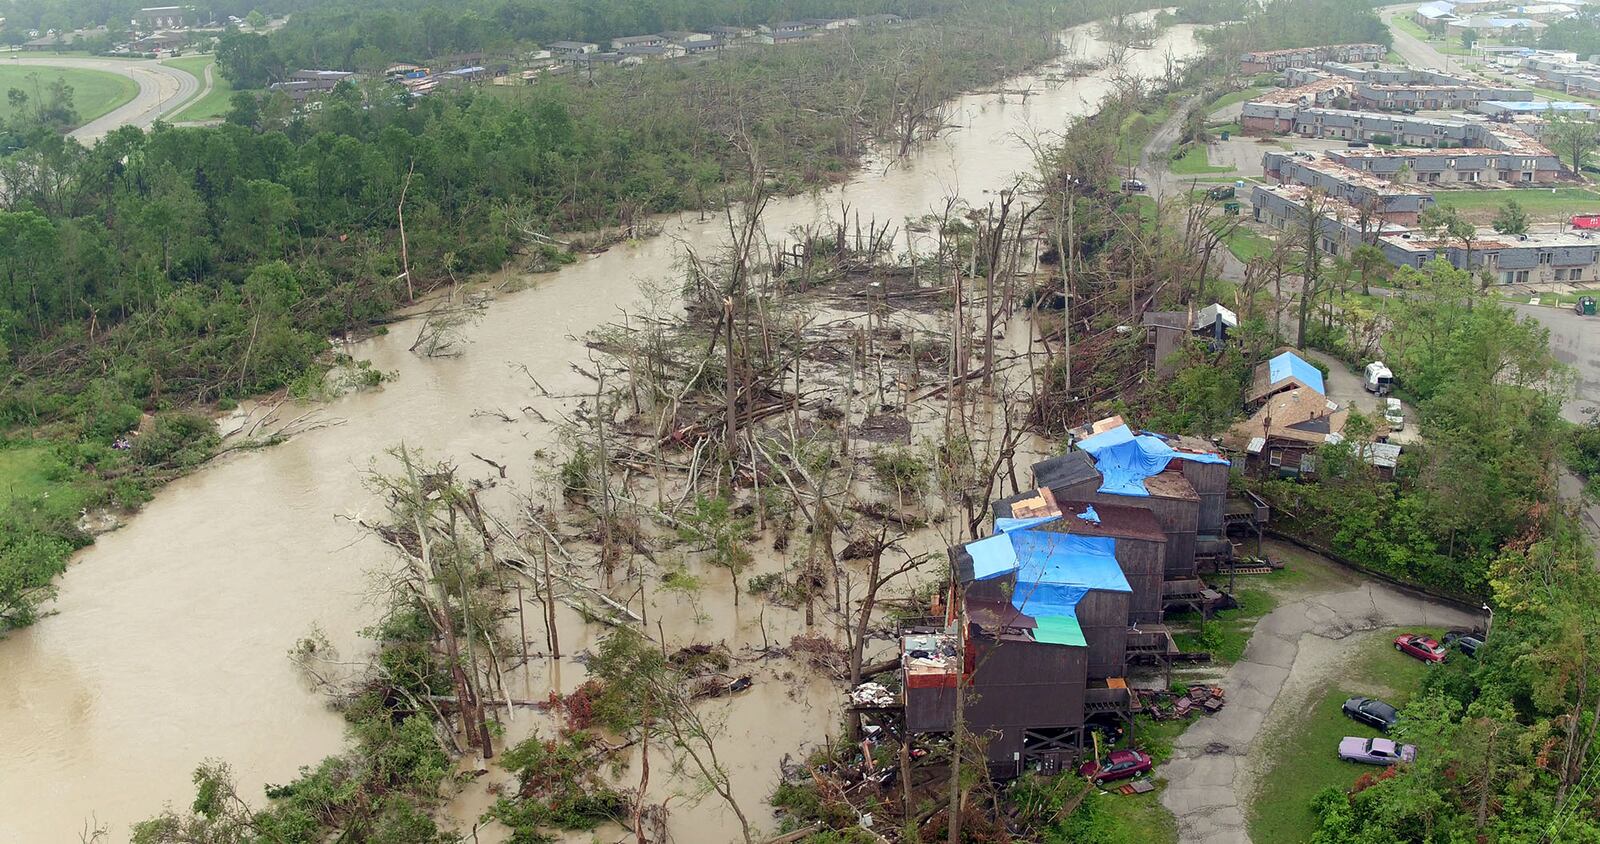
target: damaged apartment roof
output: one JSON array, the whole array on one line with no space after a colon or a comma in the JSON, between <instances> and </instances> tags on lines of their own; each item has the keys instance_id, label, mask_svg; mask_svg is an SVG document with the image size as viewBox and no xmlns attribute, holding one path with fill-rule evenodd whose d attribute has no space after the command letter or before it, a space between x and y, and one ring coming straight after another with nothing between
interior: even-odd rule
<instances>
[{"instance_id":1,"label":"damaged apartment roof","mask_svg":"<svg viewBox=\"0 0 1600 844\"><path fill-rule=\"evenodd\" d=\"M1087 644L1076 617L1077 603L1091 590L1127 592L1133 591L1115 558L1115 538L1082 534L1077 524L1093 524L1101 519L1091 506L1080 514L1024 519L996 519L997 534L962 546L955 560L960 578L966 582L1016 576L1009 601L1018 613L1033 618L1037 625L1033 635L1038 642L1082 647Z\"/></svg>"}]
</instances>

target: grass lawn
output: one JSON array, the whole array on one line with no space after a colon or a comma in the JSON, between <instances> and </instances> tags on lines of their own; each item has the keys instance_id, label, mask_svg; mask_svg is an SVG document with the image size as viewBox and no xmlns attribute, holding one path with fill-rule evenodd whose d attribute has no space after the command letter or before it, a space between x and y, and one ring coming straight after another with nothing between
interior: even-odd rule
<instances>
[{"instance_id":1,"label":"grass lawn","mask_svg":"<svg viewBox=\"0 0 1600 844\"><path fill-rule=\"evenodd\" d=\"M223 118L230 108L233 91L230 83L216 70L214 56L207 54L170 59L162 62L193 74L200 82L204 91L205 68L212 67L213 86L210 91L194 100L169 118L173 122L209 120Z\"/></svg>"},{"instance_id":2,"label":"grass lawn","mask_svg":"<svg viewBox=\"0 0 1600 844\"><path fill-rule=\"evenodd\" d=\"M1341 714L1342 701L1354 695L1377 696L1398 707L1404 707L1429 667L1419 661L1394 650L1391 639L1401 630L1373 631L1359 643L1348 666L1323 687L1313 691L1305 707L1275 729L1265 745L1276 749L1248 814L1251 840L1292 844L1309 841L1317 824L1309 806L1312 795L1329 786L1347 788L1362 774L1380 769L1341 761L1337 757L1337 742L1345 735L1373 737L1380 733ZM1427 632L1438 636L1443 631L1408 628L1406 632Z\"/></svg>"},{"instance_id":3,"label":"grass lawn","mask_svg":"<svg viewBox=\"0 0 1600 844\"><path fill-rule=\"evenodd\" d=\"M139 89L133 80L105 71L20 65L7 65L0 62L0 91L8 91L13 88L22 89L32 98L43 93L54 80L60 79L73 88L73 102L82 124L93 120L132 100ZM0 100L0 121L13 118L13 110L7 100ZM37 86L29 77L37 74Z\"/></svg>"},{"instance_id":4,"label":"grass lawn","mask_svg":"<svg viewBox=\"0 0 1600 844\"><path fill-rule=\"evenodd\" d=\"M78 475L58 459L48 444L28 441L13 443L0 443L0 509L15 501L45 497L51 498L53 505L69 510L77 510L87 494L72 482Z\"/></svg>"},{"instance_id":5,"label":"grass lawn","mask_svg":"<svg viewBox=\"0 0 1600 844\"><path fill-rule=\"evenodd\" d=\"M1271 88L1252 86L1241 90L1225 94L1214 101L1208 106L1208 114L1234 104L1248 101L1254 99Z\"/></svg>"},{"instance_id":6,"label":"grass lawn","mask_svg":"<svg viewBox=\"0 0 1600 844\"><path fill-rule=\"evenodd\" d=\"M1169 166L1172 172L1177 175L1195 175L1215 173L1233 173L1235 168L1210 164L1205 145L1195 144L1185 149L1182 155L1176 158L1169 158Z\"/></svg>"},{"instance_id":7,"label":"grass lawn","mask_svg":"<svg viewBox=\"0 0 1600 844\"><path fill-rule=\"evenodd\" d=\"M1198 613L1190 612L1172 613L1167 616L1167 623L1186 626L1192 631L1175 633L1174 638L1179 648L1184 651L1210 651L1214 665L1231 665L1239 660L1254 631L1257 621L1276 607L1277 600L1274 594L1259 587L1241 584L1235 593L1240 607L1218 611L1211 620L1202 623ZM1242 578L1244 584L1263 582L1276 578L1286 572L1279 572L1271 575L1250 575ZM1220 585L1226 586L1225 577Z\"/></svg>"},{"instance_id":8,"label":"grass lawn","mask_svg":"<svg viewBox=\"0 0 1600 844\"><path fill-rule=\"evenodd\" d=\"M1231 232L1226 239L1226 245L1236 258L1246 263L1253 258L1269 256L1275 247L1275 241L1241 224Z\"/></svg>"},{"instance_id":9,"label":"grass lawn","mask_svg":"<svg viewBox=\"0 0 1600 844\"><path fill-rule=\"evenodd\" d=\"M1465 213L1484 212L1491 214L1505 201L1515 199L1533 218L1548 221L1568 217L1576 213L1600 211L1600 192L1587 188L1562 187L1551 189L1529 188L1525 189L1437 191L1432 194L1439 205L1454 207Z\"/></svg>"},{"instance_id":10,"label":"grass lawn","mask_svg":"<svg viewBox=\"0 0 1600 844\"><path fill-rule=\"evenodd\" d=\"M1116 834L1106 834L1094 840L1099 844L1178 844L1177 820L1159 801L1165 787L1164 783L1158 783L1156 790L1145 794L1122 795L1118 794L1091 794L1089 799L1095 801L1096 810L1116 819Z\"/></svg>"},{"instance_id":11,"label":"grass lawn","mask_svg":"<svg viewBox=\"0 0 1600 844\"><path fill-rule=\"evenodd\" d=\"M1500 291L1498 295L1506 302L1521 303L1527 303L1533 298L1538 297L1541 306L1570 308L1581 296L1594 296L1600 299L1600 290L1582 288L1569 293L1541 292L1531 295L1526 293L1516 292Z\"/></svg>"}]
</instances>

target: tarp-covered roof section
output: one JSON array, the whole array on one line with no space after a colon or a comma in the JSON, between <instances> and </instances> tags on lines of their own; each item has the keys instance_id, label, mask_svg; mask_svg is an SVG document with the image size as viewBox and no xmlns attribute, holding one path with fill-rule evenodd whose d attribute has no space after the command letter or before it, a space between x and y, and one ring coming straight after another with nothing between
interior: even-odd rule
<instances>
[{"instance_id":1,"label":"tarp-covered roof section","mask_svg":"<svg viewBox=\"0 0 1600 844\"><path fill-rule=\"evenodd\" d=\"M1285 349L1268 360L1257 365L1254 372L1252 387L1248 400L1252 404L1259 402L1272 395L1287 390L1302 387L1325 396L1326 392L1323 376L1320 370L1292 351Z\"/></svg>"},{"instance_id":2,"label":"tarp-covered roof section","mask_svg":"<svg viewBox=\"0 0 1600 844\"><path fill-rule=\"evenodd\" d=\"M1149 496L1144 481L1162 472L1174 458L1204 463L1228 464L1229 460L1213 453L1198 453L1174 449L1161 437L1149 433L1135 434L1125 424L1078 441L1076 448L1091 455L1102 478L1099 492L1130 496Z\"/></svg>"},{"instance_id":3,"label":"tarp-covered roof section","mask_svg":"<svg viewBox=\"0 0 1600 844\"><path fill-rule=\"evenodd\" d=\"M1016 575L1010 599L1016 610L1036 620L1035 640L1046 643L1077 646L1087 645L1076 617L1077 603L1091 590L1132 592L1115 555L1115 539L1108 537L1084 536L1059 531L1059 518L998 519L996 535L962 546L971 561L971 578L980 581ZM1057 530L1041 529L1052 524Z\"/></svg>"}]
</instances>

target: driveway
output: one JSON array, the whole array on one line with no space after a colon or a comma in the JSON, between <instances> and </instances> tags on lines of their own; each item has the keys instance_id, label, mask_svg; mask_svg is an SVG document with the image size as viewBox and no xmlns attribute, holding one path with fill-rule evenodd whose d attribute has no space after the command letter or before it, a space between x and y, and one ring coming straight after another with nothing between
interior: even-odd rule
<instances>
[{"instance_id":1,"label":"driveway","mask_svg":"<svg viewBox=\"0 0 1600 844\"><path fill-rule=\"evenodd\" d=\"M191 100L200 89L200 81L191 73L150 60L133 61L101 58L67 57L22 57L14 54L1 60L7 65L85 69L113 73L133 80L138 86L138 93L127 103L71 132L69 136L89 145L125 124L146 129L163 116L173 112Z\"/></svg>"},{"instance_id":2,"label":"driveway","mask_svg":"<svg viewBox=\"0 0 1600 844\"><path fill-rule=\"evenodd\" d=\"M1285 687L1302 692L1336 672L1361 637L1355 634L1391 627L1471 627L1484 621L1477 615L1382 584L1368 582L1351 589L1313 594L1277 608L1259 621L1241 660L1230 668L1221 683L1227 691L1228 706L1215 716L1202 717L1176 740L1172 759L1160 769L1167 782L1161 803L1177 817L1180 841L1186 844L1251 844L1247 826L1248 802L1270 757L1270 749L1256 745Z\"/></svg>"}]
</instances>

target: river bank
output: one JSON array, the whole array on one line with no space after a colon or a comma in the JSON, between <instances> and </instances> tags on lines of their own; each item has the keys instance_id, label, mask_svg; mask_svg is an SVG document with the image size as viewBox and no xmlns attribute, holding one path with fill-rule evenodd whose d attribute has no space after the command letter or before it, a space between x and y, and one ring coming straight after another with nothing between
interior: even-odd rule
<instances>
[{"instance_id":1,"label":"river bank","mask_svg":"<svg viewBox=\"0 0 1600 844\"><path fill-rule=\"evenodd\" d=\"M626 244L537 280L525 291L500 298L468 332L471 342L459 359L420 359L407 351L412 334L400 329L349 350L398 378L380 390L348 396L325 408L346 424L309 433L276 448L230 458L170 485L131 523L79 556L55 606L61 613L8 637L0 651L13 682L0 696L0 786L21 810L0 818L0 839L56 840L76 834L90 817L118 834L165 802L186 803L191 768L206 757L228 759L248 795L267 782L280 782L340 745L342 724L317 695L308 694L284 654L294 640L316 625L348 653L360 650L359 630L371 622L367 573L388 566L388 552L338 515L370 512L377 507L362 485L362 471L385 447L405 441L473 473L489 472L472 454L506 461L511 484L539 496L551 490L553 429L530 419L512 425L475 411L515 411L536 399L518 366L528 366L551 393L572 393L590 385L568 365L585 359L581 337L633 301L640 281L670 276L683 244L714 250L726 228L689 214L665 220L665 237ZM776 238L791 227L825 220L844 203L886 220L935 212L955 193L976 201L1034 165L1024 138L1093 109L1117 73L1159 74L1168 49L1180 57L1197 51L1191 27L1169 30L1151 50L1132 53L1122 67L1040 89L1026 99L990 93L960 98L949 107L954 129L903 161L873 160L859 177L827 191L773 202L765 226ZM741 706L728 724L741 802L758 808L773 780L775 759L834 718L829 689L803 689L799 704L777 683L764 683L760 705ZM761 638L757 621L716 607L706 622L682 607L668 618L735 646ZM533 699L573 683L573 666L538 664L516 679ZM727 821L713 805L677 811L673 821L714 836ZM1074 40L1090 52L1104 49L1081 27ZM486 493L486 506L507 506L504 488ZM776 708L807 712L805 718L772 719ZM1007 84L1008 90L1036 85L1032 75ZM575 628L568 653L586 644Z\"/></svg>"}]
</instances>

